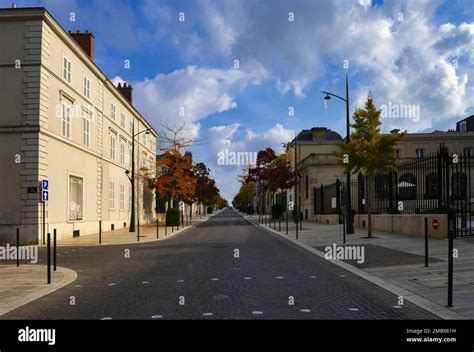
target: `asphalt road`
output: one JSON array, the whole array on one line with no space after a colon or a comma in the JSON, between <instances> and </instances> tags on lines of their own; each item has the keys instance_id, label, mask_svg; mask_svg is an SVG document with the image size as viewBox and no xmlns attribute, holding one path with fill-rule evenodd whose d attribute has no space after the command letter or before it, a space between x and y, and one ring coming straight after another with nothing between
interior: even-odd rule
<instances>
[{"instance_id":1,"label":"asphalt road","mask_svg":"<svg viewBox=\"0 0 474 352\"><path fill-rule=\"evenodd\" d=\"M229 208L206 222L165 241L127 245L59 249L58 265L76 270L79 278L69 286L4 315L1 319L249 319L436 319L433 315L408 302L402 307L398 307L396 296L289 242L248 222ZM125 257L128 250L131 257ZM75 305L70 304L75 299Z\"/></svg>"}]
</instances>

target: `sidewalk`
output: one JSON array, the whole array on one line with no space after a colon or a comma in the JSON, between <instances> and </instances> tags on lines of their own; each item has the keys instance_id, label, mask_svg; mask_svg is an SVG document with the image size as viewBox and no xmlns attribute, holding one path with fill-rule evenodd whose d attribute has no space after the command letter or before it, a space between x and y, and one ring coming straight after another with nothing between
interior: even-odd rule
<instances>
[{"instance_id":1,"label":"sidewalk","mask_svg":"<svg viewBox=\"0 0 474 352\"><path fill-rule=\"evenodd\" d=\"M0 267L0 317L8 312L42 297L59 289L75 281L77 277L77 273L70 269L58 267L56 272L52 271L51 280L51 284L47 285L47 270L45 265L29 265L23 264L18 267L15 265L1 265Z\"/></svg>"},{"instance_id":2,"label":"sidewalk","mask_svg":"<svg viewBox=\"0 0 474 352\"><path fill-rule=\"evenodd\" d=\"M157 239L157 232L156 223L141 225L140 228L140 238L138 243L137 236L137 232L130 233L128 227L112 231L102 232L101 245L117 245L143 243L158 241L170 238L180 233L185 230L198 225L206 221L211 217L219 213L218 211L216 213L206 216L199 217L199 215L192 219L191 224L182 228L173 227L168 226L165 230L164 222L160 222ZM99 233L82 236L73 238L59 239L57 241L57 247L78 246L84 247L91 246L95 246L99 245ZM46 245L40 245L44 247Z\"/></svg>"},{"instance_id":3,"label":"sidewalk","mask_svg":"<svg viewBox=\"0 0 474 352\"><path fill-rule=\"evenodd\" d=\"M429 239L429 267L424 267L424 238L378 231L373 231L374 239L364 239L367 235L367 229L355 228L355 234L346 236L346 245L356 245L363 246L365 250L365 262L360 264L355 261L344 261L341 265L360 276L365 276L375 283L396 289L400 292L405 291L411 295L410 301L415 300L426 303L430 307L445 317L474 319L474 238L470 237L455 239L454 248L458 250L459 255L454 261L453 308L447 308L447 294L448 240ZM314 250L324 257L325 246L343 245L343 225L329 225L312 222L303 222L303 230L299 232L298 242L295 238L295 223L289 224L289 234L286 235L285 222L282 221L280 233L277 221L275 230L271 227L272 232L278 233L294 242ZM254 223L259 224L258 216L254 215L250 216L242 214L245 218ZM342 261L334 260L335 264L339 265Z\"/></svg>"}]
</instances>

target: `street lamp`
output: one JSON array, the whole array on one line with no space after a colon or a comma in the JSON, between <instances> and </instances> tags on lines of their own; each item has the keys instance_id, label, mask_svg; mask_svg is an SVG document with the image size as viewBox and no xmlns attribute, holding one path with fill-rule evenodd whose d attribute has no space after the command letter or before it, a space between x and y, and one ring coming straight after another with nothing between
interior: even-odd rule
<instances>
[{"instance_id":1,"label":"street lamp","mask_svg":"<svg viewBox=\"0 0 474 352\"><path fill-rule=\"evenodd\" d=\"M332 97L338 98L346 103L346 143L349 144L350 140L350 126L349 103L348 75L346 72L346 98L324 91L321 93L325 94L324 103L326 110L328 110L330 101ZM349 169L347 175L347 184L346 188L347 192L347 202L346 206L347 212L346 220L347 234L354 234L353 219L351 200L351 174Z\"/></svg>"},{"instance_id":2,"label":"street lamp","mask_svg":"<svg viewBox=\"0 0 474 352\"><path fill-rule=\"evenodd\" d=\"M135 137L143 133L150 135L150 129L144 130L135 134L135 123L133 123L132 130L132 149L131 172L125 171L126 175L127 175L131 182L131 193L132 191L131 200L131 212L129 232L135 232ZM138 204L137 209L138 211ZM139 158L138 161L139 163Z\"/></svg>"}]
</instances>

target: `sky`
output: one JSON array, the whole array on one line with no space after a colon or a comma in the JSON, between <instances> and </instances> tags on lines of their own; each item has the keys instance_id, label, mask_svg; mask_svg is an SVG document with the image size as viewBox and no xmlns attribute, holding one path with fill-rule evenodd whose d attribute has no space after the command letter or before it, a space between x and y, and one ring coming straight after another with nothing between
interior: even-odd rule
<instances>
[{"instance_id":1,"label":"sky","mask_svg":"<svg viewBox=\"0 0 474 352\"><path fill-rule=\"evenodd\" d=\"M205 162L223 194L230 202L240 186L236 177L242 171L242 166L220 165L218 154L223 151L252 153L270 146L280 152L284 143L290 141L297 131L314 127L327 127L345 136L345 106L342 101L332 100L327 112L323 103L322 89L340 95L345 95L345 74L349 79L351 112L362 106L368 95L372 95L377 106L386 108L382 126L383 132L397 128L411 132L455 129L455 122L474 113L474 85L472 81L474 66L474 6L471 0L292 0L43 0L16 0L16 6L45 6L67 30L89 30L95 35L95 62L115 82L126 81L134 86L134 105L158 131L162 123L178 126L185 123L185 133L200 142L191 147L195 160ZM13 0L0 0L0 7L9 7ZM397 107L401 112L405 106L405 114L396 114ZM131 67L124 67L127 59Z\"/></svg>"}]
</instances>

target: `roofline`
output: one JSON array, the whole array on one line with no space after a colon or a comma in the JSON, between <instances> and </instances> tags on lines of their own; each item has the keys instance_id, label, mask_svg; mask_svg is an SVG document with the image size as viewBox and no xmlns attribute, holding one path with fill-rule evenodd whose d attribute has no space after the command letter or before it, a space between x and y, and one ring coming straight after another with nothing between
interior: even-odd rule
<instances>
[{"instance_id":1,"label":"roofline","mask_svg":"<svg viewBox=\"0 0 474 352\"><path fill-rule=\"evenodd\" d=\"M36 20L42 20L51 25L51 29L56 32L61 39L76 52L77 56L91 69L97 73L105 83L114 88L112 90L117 99L118 99L131 110L136 113L152 132L158 137L158 133L154 128L138 110L125 98L121 92L112 82L108 77L92 59L87 55L83 49L45 7L20 7L18 8L0 8L0 21L33 19Z\"/></svg>"}]
</instances>

